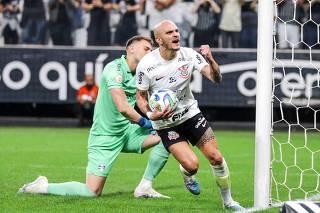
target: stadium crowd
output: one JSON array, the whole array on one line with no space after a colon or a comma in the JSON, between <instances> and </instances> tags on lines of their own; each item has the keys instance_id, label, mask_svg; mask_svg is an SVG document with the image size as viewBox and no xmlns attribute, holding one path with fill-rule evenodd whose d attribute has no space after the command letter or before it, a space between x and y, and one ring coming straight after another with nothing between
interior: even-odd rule
<instances>
[{"instance_id":1,"label":"stadium crowd","mask_svg":"<svg viewBox=\"0 0 320 213\"><path fill-rule=\"evenodd\" d=\"M2 44L32 44L73 45L79 47L89 46L124 45L127 39L137 34L149 36L152 27L162 19L170 19L175 21L181 29L182 43L187 46L198 46L205 42L214 47L256 47L256 40L257 16L256 11L257 7L256 0L157 0L153 1L149 0L43 0L36 1L32 0L0 0L0 30L2 38Z\"/></svg>"},{"instance_id":2,"label":"stadium crowd","mask_svg":"<svg viewBox=\"0 0 320 213\"><path fill-rule=\"evenodd\" d=\"M37 0L0 0L0 45L9 44L73 45L77 47L94 46L124 46L127 39L137 34L149 36L153 26L161 20L166 19L174 20L177 24L181 31L181 41L183 46L197 47L204 43L208 44L213 47L256 48L257 44L257 0ZM320 22L320 0L315 0L311 2L307 0L277 0L278 8L278 37L280 41L279 48L302 47L312 46L318 39L309 32L317 30L317 26ZM306 35L300 43L300 29ZM310 14L310 3L313 6ZM313 22L309 20L311 13ZM301 23L306 23L302 29ZM296 14L294 19L293 14Z\"/></svg>"}]
</instances>

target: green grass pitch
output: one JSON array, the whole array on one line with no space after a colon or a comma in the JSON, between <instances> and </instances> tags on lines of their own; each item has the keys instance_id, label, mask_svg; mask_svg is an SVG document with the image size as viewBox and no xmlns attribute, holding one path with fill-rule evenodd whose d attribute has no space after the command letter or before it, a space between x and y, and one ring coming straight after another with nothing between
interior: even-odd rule
<instances>
[{"instance_id":1,"label":"green grass pitch","mask_svg":"<svg viewBox=\"0 0 320 213\"><path fill-rule=\"evenodd\" d=\"M200 161L200 167L197 176L201 186L201 192L200 196L194 196L186 190L175 159L171 156L167 164L154 182L154 188L164 194L172 197L172 199L134 199L133 190L140 181L147 163L149 151L142 155L134 154L121 154L113 168L105 186L102 197L95 199L75 197L64 197L48 195L17 195L17 190L25 183L32 181L39 175L48 176L49 182L84 181L87 158L87 145L88 129L63 128L19 128L1 127L0 133L0 212L202 212L224 212L218 192L209 165L202 155L195 149ZM248 131L215 131L220 149L227 160L231 174L233 197L245 207L253 207L254 151L254 132ZM266 212L278 212L278 209L271 209Z\"/></svg>"}]
</instances>

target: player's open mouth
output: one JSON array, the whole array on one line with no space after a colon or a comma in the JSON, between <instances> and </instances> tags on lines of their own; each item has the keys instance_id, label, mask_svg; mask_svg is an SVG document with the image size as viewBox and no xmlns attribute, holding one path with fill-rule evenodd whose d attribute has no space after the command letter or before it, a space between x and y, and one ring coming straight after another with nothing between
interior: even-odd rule
<instances>
[{"instance_id":1,"label":"player's open mouth","mask_svg":"<svg viewBox=\"0 0 320 213\"><path fill-rule=\"evenodd\" d=\"M171 42L176 44L179 43L180 40L178 39L174 40Z\"/></svg>"}]
</instances>

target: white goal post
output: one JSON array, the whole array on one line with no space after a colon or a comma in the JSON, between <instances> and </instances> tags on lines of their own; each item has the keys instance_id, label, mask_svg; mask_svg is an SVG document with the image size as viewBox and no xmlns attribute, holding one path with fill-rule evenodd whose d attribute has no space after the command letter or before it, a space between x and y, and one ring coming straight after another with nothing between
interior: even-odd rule
<instances>
[{"instance_id":1,"label":"white goal post","mask_svg":"<svg viewBox=\"0 0 320 213\"><path fill-rule=\"evenodd\" d=\"M257 210L280 205L285 201L294 200L320 200L320 49L320 1L278 0L259 0L258 11L258 32L256 102L255 149L254 205Z\"/></svg>"},{"instance_id":2,"label":"white goal post","mask_svg":"<svg viewBox=\"0 0 320 213\"><path fill-rule=\"evenodd\" d=\"M255 136L255 167L254 190L254 207L259 208L265 208L269 206L270 178L270 173L271 127L271 104L272 82L273 45L273 24L274 4L272 0L259 0L258 7L258 38L257 61L257 78L256 113Z\"/></svg>"}]
</instances>

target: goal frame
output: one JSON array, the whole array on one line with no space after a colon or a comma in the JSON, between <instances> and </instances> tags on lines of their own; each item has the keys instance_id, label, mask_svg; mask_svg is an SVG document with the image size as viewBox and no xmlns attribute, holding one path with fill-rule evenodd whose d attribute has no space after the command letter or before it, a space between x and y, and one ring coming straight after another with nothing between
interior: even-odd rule
<instances>
[{"instance_id":1,"label":"goal frame","mask_svg":"<svg viewBox=\"0 0 320 213\"><path fill-rule=\"evenodd\" d=\"M254 207L259 208L267 208L270 204L270 187L271 145L271 111L272 85L273 51L273 40L274 26L273 22L274 16L274 1L270 0L259 0L258 9L258 31L257 62L256 105L255 141L255 166L254 189Z\"/></svg>"}]
</instances>

